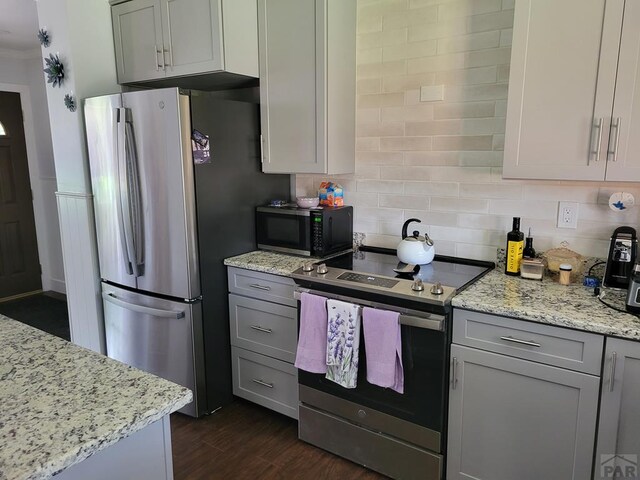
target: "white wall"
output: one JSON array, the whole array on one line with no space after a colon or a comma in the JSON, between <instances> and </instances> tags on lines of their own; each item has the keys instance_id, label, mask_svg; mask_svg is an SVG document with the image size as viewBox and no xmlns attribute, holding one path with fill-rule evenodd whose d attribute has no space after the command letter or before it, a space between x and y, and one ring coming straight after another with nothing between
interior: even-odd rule
<instances>
[{"instance_id":1,"label":"white wall","mask_svg":"<svg viewBox=\"0 0 640 480\"><path fill-rule=\"evenodd\" d=\"M93 200L91 192L83 116L82 101L88 97L116 92L120 90L116 82L114 53L109 2L103 0L39 0L38 5L39 25L47 27L52 39L50 47L42 50L43 55L59 52L65 68L65 79L61 88L46 87L57 180L57 194L70 319L71 335L73 342L104 354L105 348L104 329L93 212ZM78 109L75 113L68 111L64 105L63 99L66 92L77 97Z\"/></svg>"},{"instance_id":2,"label":"white wall","mask_svg":"<svg viewBox=\"0 0 640 480\"><path fill-rule=\"evenodd\" d=\"M622 190L631 191L640 204L640 184L521 181L502 180L501 176L514 0L358 0L356 174L333 177L344 186L346 201L355 206L355 230L367 233L367 244L396 247L403 221L412 217L420 218L434 240L439 253L484 259L495 259L495 246L502 246L513 216L522 216L522 229L532 228L537 250L550 249L566 239L572 249L584 254L606 257L611 232L621 224L638 225L640 207L621 214L611 211L606 202L611 193ZM557 203L562 200L579 202L578 229L556 229ZM444 102L419 103L419 88L424 85L444 85ZM313 194L324 177L300 174L296 180L298 195Z\"/></svg>"},{"instance_id":3,"label":"white wall","mask_svg":"<svg viewBox=\"0 0 640 480\"><path fill-rule=\"evenodd\" d=\"M63 264L58 217L55 195L56 181L44 77L42 70L42 60L38 52L34 55L21 52L1 51L0 56L0 90L20 92L23 106L31 187L34 194L34 213L36 224L36 231L40 262L42 266L42 279L43 291L52 290L63 293L65 292Z\"/></svg>"}]
</instances>

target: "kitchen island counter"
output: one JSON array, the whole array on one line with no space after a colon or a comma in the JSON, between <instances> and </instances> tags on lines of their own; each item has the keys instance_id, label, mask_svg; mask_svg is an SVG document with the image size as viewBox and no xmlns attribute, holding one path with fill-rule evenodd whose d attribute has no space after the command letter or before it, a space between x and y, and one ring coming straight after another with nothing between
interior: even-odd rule
<instances>
[{"instance_id":1,"label":"kitchen island counter","mask_svg":"<svg viewBox=\"0 0 640 480\"><path fill-rule=\"evenodd\" d=\"M310 258L260 250L256 250L251 252L225 259L223 263L227 266L283 276L288 276L309 261L313 262L319 260Z\"/></svg>"},{"instance_id":2,"label":"kitchen island counter","mask_svg":"<svg viewBox=\"0 0 640 480\"><path fill-rule=\"evenodd\" d=\"M166 424L162 438L166 436L168 415L191 401L192 394L190 390L83 348L0 315L0 479L20 480L25 479L44 479L61 472L60 478L88 478L85 470L73 474L73 468L85 465L82 461L105 449L130 436L136 434L163 419ZM159 466L160 471L167 471L167 478L171 478L170 439L168 464ZM106 473L91 475L91 478L103 478ZM168 445L165 437L159 442ZM136 445L129 442L128 449Z\"/></svg>"},{"instance_id":3,"label":"kitchen island counter","mask_svg":"<svg viewBox=\"0 0 640 480\"><path fill-rule=\"evenodd\" d=\"M454 307L526 320L634 340L640 340L640 319L634 315L616 311L602 304L593 294L593 289L577 284L566 286L561 285L548 276L542 281L529 280L505 275L501 270L494 270L464 291L456 295L451 302ZM602 300L624 311L626 291L607 290Z\"/></svg>"}]
</instances>

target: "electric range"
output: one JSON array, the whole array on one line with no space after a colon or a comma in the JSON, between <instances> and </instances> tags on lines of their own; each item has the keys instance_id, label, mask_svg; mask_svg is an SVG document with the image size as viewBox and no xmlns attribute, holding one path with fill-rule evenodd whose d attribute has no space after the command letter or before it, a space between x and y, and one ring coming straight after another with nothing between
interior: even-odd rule
<instances>
[{"instance_id":1,"label":"electric range","mask_svg":"<svg viewBox=\"0 0 640 480\"><path fill-rule=\"evenodd\" d=\"M359 251L306 265L292 273L296 285L296 299L306 292L365 306L397 312L401 330L404 394L371 384L366 381L366 346L361 335L357 387L346 389L320 375L299 370L299 439L394 478L432 480L445 479L446 431L448 399L451 310L451 300L456 293L464 289L494 268L494 263L439 256L430 264L413 269L399 263L394 250L363 246ZM395 270L409 270L399 275Z\"/></svg>"}]
</instances>

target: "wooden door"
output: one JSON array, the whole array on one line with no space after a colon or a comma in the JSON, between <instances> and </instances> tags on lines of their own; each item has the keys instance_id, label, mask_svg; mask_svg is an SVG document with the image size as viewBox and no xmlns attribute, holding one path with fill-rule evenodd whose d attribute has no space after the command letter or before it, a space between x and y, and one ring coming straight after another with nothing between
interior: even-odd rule
<instances>
[{"instance_id":1,"label":"wooden door","mask_svg":"<svg viewBox=\"0 0 640 480\"><path fill-rule=\"evenodd\" d=\"M0 92L0 299L42 289L30 183L20 97L19 93Z\"/></svg>"},{"instance_id":2,"label":"wooden door","mask_svg":"<svg viewBox=\"0 0 640 480\"><path fill-rule=\"evenodd\" d=\"M113 27L117 74L119 84L156 79L165 77L168 66L168 53L164 52L160 0L135 0L113 6L111 11Z\"/></svg>"}]
</instances>

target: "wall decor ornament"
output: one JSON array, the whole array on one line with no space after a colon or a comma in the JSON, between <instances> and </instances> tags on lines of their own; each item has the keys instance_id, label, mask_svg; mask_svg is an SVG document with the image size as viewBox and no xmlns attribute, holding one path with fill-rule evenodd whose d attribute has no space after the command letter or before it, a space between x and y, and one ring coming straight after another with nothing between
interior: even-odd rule
<instances>
[{"instance_id":1,"label":"wall decor ornament","mask_svg":"<svg viewBox=\"0 0 640 480\"><path fill-rule=\"evenodd\" d=\"M43 27L38 31L37 36L41 45L46 48L50 46L51 41L50 36L46 29L46 27Z\"/></svg>"},{"instance_id":2,"label":"wall decor ornament","mask_svg":"<svg viewBox=\"0 0 640 480\"><path fill-rule=\"evenodd\" d=\"M47 83L51 83L53 87L60 86L62 85L64 78L64 66L60 60L58 53L54 54L49 54L49 57L44 58L47 68L44 69L44 71L47 75Z\"/></svg>"},{"instance_id":3,"label":"wall decor ornament","mask_svg":"<svg viewBox=\"0 0 640 480\"><path fill-rule=\"evenodd\" d=\"M73 92L64 95L64 103L66 107L69 111L74 112L77 110L77 106L76 101L73 95Z\"/></svg>"}]
</instances>

